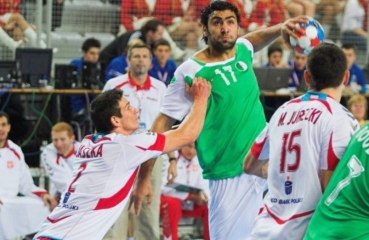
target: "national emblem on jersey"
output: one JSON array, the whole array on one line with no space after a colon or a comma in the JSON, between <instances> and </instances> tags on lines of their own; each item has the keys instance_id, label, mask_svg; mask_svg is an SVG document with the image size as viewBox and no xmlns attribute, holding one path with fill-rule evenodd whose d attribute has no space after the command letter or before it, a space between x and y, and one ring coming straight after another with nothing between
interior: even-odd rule
<instances>
[{"instance_id":1,"label":"national emblem on jersey","mask_svg":"<svg viewBox=\"0 0 369 240\"><path fill-rule=\"evenodd\" d=\"M7 163L7 168L10 169L14 168L14 164L12 160L8 160Z\"/></svg>"},{"instance_id":2,"label":"national emblem on jersey","mask_svg":"<svg viewBox=\"0 0 369 240\"><path fill-rule=\"evenodd\" d=\"M242 72L247 70L248 68L247 64L245 62L241 61L237 61L235 65L237 70L238 70Z\"/></svg>"}]
</instances>

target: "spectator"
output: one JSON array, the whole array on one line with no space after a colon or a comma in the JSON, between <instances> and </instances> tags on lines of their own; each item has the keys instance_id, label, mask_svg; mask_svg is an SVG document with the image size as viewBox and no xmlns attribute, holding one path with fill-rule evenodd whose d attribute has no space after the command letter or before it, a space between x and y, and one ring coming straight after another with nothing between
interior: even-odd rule
<instances>
[{"instance_id":1,"label":"spectator","mask_svg":"<svg viewBox=\"0 0 369 240\"><path fill-rule=\"evenodd\" d=\"M146 44L150 46L156 41L163 38L165 27L161 21L153 19L146 22L144 26L139 30L133 30L125 33L119 36L104 48L101 52L99 59L100 62L107 65L108 65L114 57L121 56L125 52L130 41L134 39L140 39Z\"/></svg>"},{"instance_id":2,"label":"spectator","mask_svg":"<svg viewBox=\"0 0 369 240\"><path fill-rule=\"evenodd\" d=\"M83 42L82 47L82 57L72 60L71 64L76 66L78 74L81 75L82 73L82 68L85 62L92 63L98 63L101 45L97 39L93 38L88 38ZM72 119L76 121L82 125L85 125L87 113L86 106L86 96L71 96L71 105Z\"/></svg>"},{"instance_id":3,"label":"spectator","mask_svg":"<svg viewBox=\"0 0 369 240\"><path fill-rule=\"evenodd\" d=\"M20 0L0 0L0 41L11 50L13 51L23 43L23 40L27 40L31 46L36 47L46 48L45 42L41 40L37 44L37 35L34 29L24 18L20 13Z\"/></svg>"},{"instance_id":4,"label":"spectator","mask_svg":"<svg viewBox=\"0 0 369 240\"><path fill-rule=\"evenodd\" d=\"M268 57L268 61L264 66L264 67L269 68L287 68L289 67L288 64L283 61L283 50L281 46L277 44L273 44L268 47L268 51L267 53Z\"/></svg>"},{"instance_id":5,"label":"spectator","mask_svg":"<svg viewBox=\"0 0 369 240\"><path fill-rule=\"evenodd\" d=\"M304 15L312 17L314 17L315 13L315 7L316 7L314 2L310 0L292 0L287 3L286 7L290 16L293 17Z\"/></svg>"},{"instance_id":6,"label":"spectator","mask_svg":"<svg viewBox=\"0 0 369 240\"><path fill-rule=\"evenodd\" d=\"M122 1L121 10L121 29L123 32L128 30L139 29L147 21L154 18L162 21L169 32L165 31L163 36L171 45L173 58L177 60L181 59L185 53L179 48L172 38L177 41L183 41L184 36L189 32L194 31L198 34L198 37L201 36L201 28L198 21L200 15L199 10L206 6L209 0L193 1L188 1L176 0L169 2L165 0L146 1L142 0Z\"/></svg>"},{"instance_id":7,"label":"spectator","mask_svg":"<svg viewBox=\"0 0 369 240\"><path fill-rule=\"evenodd\" d=\"M250 15L249 20L248 31L251 32L278 24L284 22L287 18L287 11L284 5L283 0L258 0L255 5ZM265 47L263 50L255 53L254 60L254 66L262 66L267 60L267 50ZM283 41L278 41L282 46Z\"/></svg>"},{"instance_id":8,"label":"spectator","mask_svg":"<svg viewBox=\"0 0 369 240\"><path fill-rule=\"evenodd\" d=\"M169 84L169 83L172 79L177 66L174 60L170 59L171 52L171 48L169 42L164 39L163 39L156 41L153 46L153 54L154 56L152 60L152 67L149 71L149 75L161 81L167 85Z\"/></svg>"},{"instance_id":9,"label":"spectator","mask_svg":"<svg viewBox=\"0 0 369 240\"><path fill-rule=\"evenodd\" d=\"M296 51L294 51L294 56L292 60L292 61L289 62L289 65L292 69L291 76L290 74L289 84L288 86L295 89L302 85L306 85L304 83L304 76L303 76L306 69L307 57L306 55L299 53Z\"/></svg>"},{"instance_id":10,"label":"spectator","mask_svg":"<svg viewBox=\"0 0 369 240\"><path fill-rule=\"evenodd\" d=\"M105 70L105 81L111 80L110 79L124 74L128 71L127 54L127 50L132 46L136 44L143 43L142 39L136 38L136 39L132 39L128 44L126 49L125 49L123 54L117 57L113 58Z\"/></svg>"},{"instance_id":11,"label":"spectator","mask_svg":"<svg viewBox=\"0 0 369 240\"><path fill-rule=\"evenodd\" d=\"M353 93L365 93L366 91L366 82L364 73L360 66L355 63L356 61L356 48L354 44L342 44L342 49L346 56L347 62L347 67L350 72L350 76L349 85Z\"/></svg>"},{"instance_id":12,"label":"spectator","mask_svg":"<svg viewBox=\"0 0 369 240\"><path fill-rule=\"evenodd\" d=\"M11 128L8 115L0 111L0 177L0 204L1 214L5 214L7 214L5 210L12 209L21 208L17 217L19 225L15 226L4 225L5 224L4 219L8 219L3 215L0 218L0 239L9 239L6 235L10 229L4 228L4 226L8 226L8 228L16 229L17 233L29 234L33 231L37 231L37 226L33 222L39 223L40 217L38 216L32 216L33 221L29 222L28 215L33 212L32 208L35 207L41 211L38 213L42 215L42 204L37 205L33 204L32 198L41 198L45 205L48 205L50 209L53 209L57 204L54 198L49 195L46 190L40 188L35 185L32 178L31 173L25 161L23 152L20 147L7 138ZM24 198L20 203L17 200L18 193L30 198ZM41 216L41 220L47 215Z\"/></svg>"},{"instance_id":13,"label":"spectator","mask_svg":"<svg viewBox=\"0 0 369 240\"><path fill-rule=\"evenodd\" d=\"M50 180L50 187L49 192L59 201L61 194L66 190L68 185L72 179L73 171L76 164L76 158L75 153L79 146L79 143L75 141L75 137L73 132L73 128L67 123L63 122L59 122L52 127L51 131L51 135L52 143L48 144L42 151L41 156L41 161L48 176Z\"/></svg>"},{"instance_id":14,"label":"spectator","mask_svg":"<svg viewBox=\"0 0 369 240\"><path fill-rule=\"evenodd\" d=\"M368 18L368 0L348 0L344 11L341 32L342 30L342 36L341 40L342 44L352 44L356 45L357 49L366 53L367 46L368 28L367 24Z\"/></svg>"},{"instance_id":15,"label":"spectator","mask_svg":"<svg viewBox=\"0 0 369 240\"><path fill-rule=\"evenodd\" d=\"M320 21L325 31L325 37L334 40L338 40L340 34L339 31L340 26L338 26L336 19L337 15L341 14L344 10L345 0L322 0L317 4L317 8L316 10L317 12L315 18Z\"/></svg>"},{"instance_id":16,"label":"spectator","mask_svg":"<svg viewBox=\"0 0 369 240\"><path fill-rule=\"evenodd\" d=\"M164 174L163 175L163 184L169 181L202 189L202 191L188 192L183 192L163 185L160 206L160 213L162 221L163 234L165 239L178 240L178 224L182 216L185 217L201 217L203 221L204 231L204 240L209 240L208 209L207 205L209 193L208 182L202 178L201 168L198 161L194 142L181 148L179 151L178 157L165 162L167 163L163 165ZM177 175L173 178L168 178L168 173L173 171L167 171L173 161L177 161L177 164L171 165L176 169Z\"/></svg>"},{"instance_id":17,"label":"spectator","mask_svg":"<svg viewBox=\"0 0 369 240\"><path fill-rule=\"evenodd\" d=\"M287 12L283 0L258 0L255 5L252 11L250 16L249 21L248 31L252 32L253 31L270 26L272 26L284 22L287 18Z\"/></svg>"},{"instance_id":18,"label":"spectator","mask_svg":"<svg viewBox=\"0 0 369 240\"><path fill-rule=\"evenodd\" d=\"M360 94L355 94L350 97L347 103L348 110L352 113L359 123L360 127L361 127L368 123L367 116L368 102L365 96Z\"/></svg>"}]
</instances>

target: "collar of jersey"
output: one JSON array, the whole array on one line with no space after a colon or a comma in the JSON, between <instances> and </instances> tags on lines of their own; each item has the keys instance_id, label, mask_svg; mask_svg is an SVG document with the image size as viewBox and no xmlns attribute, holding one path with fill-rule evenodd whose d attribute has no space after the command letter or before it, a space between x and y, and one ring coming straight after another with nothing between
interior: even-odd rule
<instances>
[{"instance_id":1,"label":"collar of jersey","mask_svg":"<svg viewBox=\"0 0 369 240\"><path fill-rule=\"evenodd\" d=\"M330 97L329 95L321 92L312 91L308 91L303 95L302 99L303 101L307 101L313 97L314 99L314 97L321 100L326 100L328 96L329 97Z\"/></svg>"},{"instance_id":2,"label":"collar of jersey","mask_svg":"<svg viewBox=\"0 0 369 240\"><path fill-rule=\"evenodd\" d=\"M147 76L143 86L142 87L138 85L132 80L131 75L132 74L128 73L128 79L129 83L132 87L136 87L136 90L149 90L151 87L151 80L149 75L147 73Z\"/></svg>"}]
</instances>

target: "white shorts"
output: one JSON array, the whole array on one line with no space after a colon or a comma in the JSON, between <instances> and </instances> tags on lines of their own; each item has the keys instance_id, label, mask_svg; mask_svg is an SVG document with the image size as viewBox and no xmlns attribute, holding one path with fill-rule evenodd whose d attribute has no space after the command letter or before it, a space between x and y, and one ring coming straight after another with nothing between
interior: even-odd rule
<instances>
[{"instance_id":1,"label":"white shorts","mask_svg":"<svg viewBox=\"0 0 369 240\"><path fill-rule=\"evenodd\" d=\"M248 240L258 240L262 239L277 240L281 239L286 240L291 240L302 239L304 235L309 221L312 215L309 215L305 217L295 218L297 219L290 220L282 224L277 223L269 214L265 208L264 208L261 214L256 218L252 231Z\"/></svg>"},{"instance_id":2,"label":"white shorts","mask_svg":"<svg viewBox=\"0 0 369 240\"><path fill-rule=\"evenodd\" d=\"M242 240L246 239L251 231L252 226L255 218L259 212L262 206L262 195L266 185L266 183L263 179L245 174L233 178L218 180L210 180L209 184L210 190L209 214L210 232L210 239L215 240L233 239Z\"/></svg>"}]
</instances>

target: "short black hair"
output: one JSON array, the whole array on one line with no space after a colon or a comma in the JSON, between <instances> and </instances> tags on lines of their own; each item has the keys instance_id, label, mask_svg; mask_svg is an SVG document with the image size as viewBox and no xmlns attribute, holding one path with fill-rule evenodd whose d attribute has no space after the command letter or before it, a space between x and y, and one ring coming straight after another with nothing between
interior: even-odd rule
<instances>
[{"instance_id":1,"label":"short black hair","mask_svg":"<svg viewBox=\"0 0 369 240\"><path fill-rule=\"evenodd\" d=\"M147 21L142 27L140 30L142 34L143 35L145 39L146 34L151 31L154 32L156 32L157 31L159 26L161 26L165 27L165 24L160 20L156 19L152 19L152 20Z\"/></svg>"},{"instance_id":2,"label":"short black hair","mask_svg":"<svg viewBox=\"0 0 369 240\"><path fill-rule=\"evenodd\" d=\"M222 11L229 10L235 13L237 21L237 23L240 23L240 14L237 7L234 5L230 3L225 1L218 0L212 2L206 7L202 10L200 20L202 25L207 29L208 29L208 24L209 16L215 11ZM204 40L206 44L208 42L208 38L207 36L203 36L203 40Z\"/></svg>"},{"instance_id":3,"label":"short black hair","mask_svg":"<svg viewBox=\"0 0 369 240\"><path fill-rule=\"evenodd\" d=\"M342 45L341 48L344 49L353 49L356 54L357 50L356 52L357 49L355 44L348 43L346 43Z\"/></svg>"},{"instance_id":4,"label":"short black hair","mask_svg":"<svg viewBox=\"0 0 369 240\"><path fill-rule=\"evenodd\" d=\"M311 87L314 90L319 91L326 88L332 87L334 88L339 86L342 82L345 72L347 68L347 61L343 50L336 45L331 43L322 43L314 48L308 57L307 64L307 71L310 73Z\"/></svg>"},{"instance_id":5,"label":"short black hair","mask_svg":"<svg viewBox=\"0 0 369 240\"><path fill-rule=\"evenodd\" d=\"M96 47L94 48L99 48L99 49L101 48L101 44L100 41L94 38L89 38L85 40L82 45L82 50L83 52L87 52L91 49L90 48Z\"/></svg>"},{"instance_id":6,"label":"short black hair","mask_svg":"<svg viewBox=\"0 0 369 240\"><path fill-rule=\"evenodd\" d=\"M283 50L281 46L278 44L273 44L269 46L267 50L267 56L270 57L272 53L277 52L281 52L279 53L283 54Z\"/></svg>"},{"instance_id":7,"label":"short black hair","mask_svg":"<svg viewBox=\"0 0 369 240\"><path fill-rule=\"evenodd\" d=\"M167 47L171 48L170 43L165 39L160 39L156 41L155 41L152 47L153 50L155 50L160 46L169 46Z\"/></svg>"},{"instance_id":8,"label":"short black hair","mask_svg":"<svg viewBox=\"0 0 369 240\"><path fill-rule=\"evenodd\" d=\"M111 122L111 117L113 116L122 117L119 106L119 102L122 98L123 94L123 90L112 89L114 90L109 90L100 94L92 101L91 106L91 117L96 129L100 133L110 133L114 128Z\"/></svg>"},{"instance_id":9,"label":"short black hair","mask_svg":"<svg viewBox=\"0 0 369 240\"><path fill-rule=\"evenodd\" d=\"M8 124L10 124L10 120L9 116L6 112L0 111L0 117L5 117L7 120Z\"/></svg>"}]
</instances>

